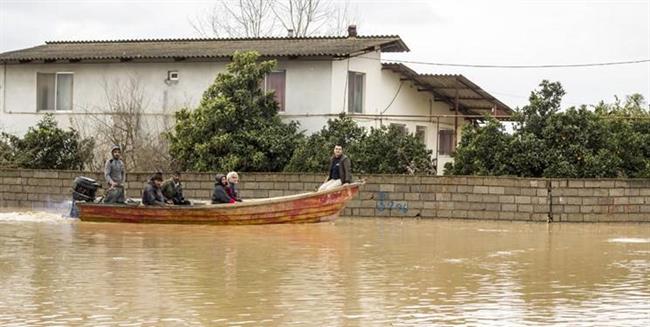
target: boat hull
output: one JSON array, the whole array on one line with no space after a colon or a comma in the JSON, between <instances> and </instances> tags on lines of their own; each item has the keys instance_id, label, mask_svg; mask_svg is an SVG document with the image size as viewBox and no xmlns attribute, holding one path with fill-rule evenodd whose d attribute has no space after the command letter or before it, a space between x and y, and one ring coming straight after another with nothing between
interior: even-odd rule
<instances>
[{"instance_id":1,"label":"boat hull","mask_svg":"<svg viewBox=\"0 0 650 327\"><path fill-rule=\"evenodd\" d=\"M248 225L294 223L313 223L336 220L348 201L358 193L360 183L354 183L345 185L329 191L315 192L267 199L246 201L234 204L199 205L195 206L156 206L78 203L79 217L81 221L104 222L149 223L225 225Z\"/></svg>"}]
</instances>

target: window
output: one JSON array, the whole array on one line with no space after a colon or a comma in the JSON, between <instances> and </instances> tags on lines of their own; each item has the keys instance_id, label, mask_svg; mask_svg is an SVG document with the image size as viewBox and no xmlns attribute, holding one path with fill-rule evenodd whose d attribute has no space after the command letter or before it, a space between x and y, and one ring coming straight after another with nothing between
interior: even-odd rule
<instances>
[{"instance_id":1,"label":"window","mask_svg":"<svg viewBox=\"0 0 650 327\"><path fill-rule=\"evenodd\" d=\"M72 100L73 92L73 73L37 73L37 110L72 110L73 104Z\"/></svg>"},{"instance_id":2,"label":"window","mask_svg":"<svg viewBox=\"0 0 650 327\"><path fill-rule=\"evenodd\" d=\"M274 91L274 98L278 103L279 111L285 111L285 101L286 79L286 71L275 71L267 74L265 81L265 88L266 92Z\"/></svg>"},{"instance_id":3,"label":"window","mask_svg":"<svg viewBox=\"0 0 650 327\"><path fill-rule=\"evenodd\" d=\"M364 91L364 85L365 75L364 73L354 72L349 71L348 74L348 113L363 113Z\"/></svg>"},{"instance_id":4,"label":"window","mask_svg":"<svg viewBox=\"0 0 650 327\"><path fill-rule=\"evenodd\" d=\"M426 145L426 127L424 126L416 126L416 130L415 135L418 139L420 139L422 143Z\"/></svg>"},{"instance_id":5,"label":"window","mask_svg":"<svg viewBox=\"0 0 650 327\"><path fill-rule=\"evenodd\" d=\"M403 124L391 123L390 126L399 130L403 133L405 134L407 133L407 129L405 124Z\"/></svg>"},{"instance_id":6,"label":"window","mask_svg":"<svg viewBox=\"0 0 650 327\"><path fill-rule=\"evenodd\" d=\"M439 130L439 138L438 142L439 144L438 153L441 155L449 155L453 152L455 148L454 139L454 130Z\"/></svg>"}]
</instances>

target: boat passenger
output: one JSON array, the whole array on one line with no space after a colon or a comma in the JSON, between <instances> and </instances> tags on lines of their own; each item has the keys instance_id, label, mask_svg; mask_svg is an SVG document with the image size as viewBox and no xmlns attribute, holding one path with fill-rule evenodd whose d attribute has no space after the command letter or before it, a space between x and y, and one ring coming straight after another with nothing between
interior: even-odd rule
<instances>
[{"instance_id":1,"label":"boat passenger","mask_svg":"<svg viewBox=\"0 0 650 327\"><path fill-rule=\"evenodd\" d=\"M351 183L352 179L351 168L351 163L349 158L343 153L343 149L341 145L337 144L334 148L333 153L330 164L329 170L329 174L324 183L319 187L318 191L322 191L331 189L339 186L345 184Z\"/></svg>"},{"instance_id":2,"label":"boat passenger","mask_svg":"<svg viewBox=\"0 0 650 327\"><path fill-rule=\"evenodd\" d=\"M226 187L226 191L229 196L234 199L238 202L241 202L242 200L239 193L237 186L239 179L237 172L231 171L226 175L228 184L228 186Z\"/></svg>"},{"instance_id":3,"label":"boat passenger","mask_svg":"<svg viewBox=\"0 0 650 327\"><path fill-rule=\"evenodd\" d=\"M161 191L164 197L166 202L171 201L175 205L187 205L191 204L190 201L184 199L181 181L181 176L180 172L176 171L171 178L163 182L161 187Z\"/></svg>"},{"instance_id":4,"label":"boat passenger","mask_svg":"<svg viewBox=\"0 0 650 327\"><path fill-rule=\"evenodd\" d=\"M222 174L218 174L215 178L216 181L212 196L212 204L227 203L235 203L236 201L235 199L231 198L228 194L226 190L228 184L226 176Z\"/></svg>"},{"instance_id":5,"label":"boat passenger","mask_svg":"<svg viewBox=\"0 0 650 327\"><path fill-rule=\"evenodd\" d=\"M170 204L165 202L164 198L161 191L161 187L163 180L162 173L158 172L151 177L149 181L146 185L143 191L142 196L142 204L147 205L151 205L164 206Z\"/></svg>"},{"instance_id":6,"label":"boat passenger","mask_svg":"<svg viewBox=\"0 0 650 327\"><path fill-rule=\"evenodd\" d=\"M119 146L115 145L111 148L111 158L106 161L104 171L104 175L109 187L106 192L103 202L106 203L125 203L125 193L123 184L125 181L125 167L124 163L121 159L121 150Z\"/></svg>"}]
</instances>

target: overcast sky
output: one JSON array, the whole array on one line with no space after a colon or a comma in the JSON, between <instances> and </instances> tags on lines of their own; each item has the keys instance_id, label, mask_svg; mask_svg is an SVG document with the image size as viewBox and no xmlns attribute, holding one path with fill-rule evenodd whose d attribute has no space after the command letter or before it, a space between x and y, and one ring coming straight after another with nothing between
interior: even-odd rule
<instances>
[{"instance_id":1,"label":"overcast sky","mask_svg":"<svg viewBox=\"0 0 650 327\"><path fill-rule=\"evenodd\" d=\"M359 34L399 34L412 51L408 53L385 54L383 58L440 63L503 65L577 64L650 59L650 0L592 1L567 0L473 1L432 0L428 1L364 0L353 2L359 13ZM143 1L97 1L29 1L0 0L0 52L35 46L50 40L67 40L199 37L188 22L213 7L212 1ZM646 99L650 98L650 62L638 64L598 67L534 69L458 68L417 64L407 64L420 73L447 73L462 74L513 108L526 104L529 93L544 79L562 82L567 92L563 105L593 104L601 100L612 102L614 95L643 94Z\"/></svg>"}]
</instances>

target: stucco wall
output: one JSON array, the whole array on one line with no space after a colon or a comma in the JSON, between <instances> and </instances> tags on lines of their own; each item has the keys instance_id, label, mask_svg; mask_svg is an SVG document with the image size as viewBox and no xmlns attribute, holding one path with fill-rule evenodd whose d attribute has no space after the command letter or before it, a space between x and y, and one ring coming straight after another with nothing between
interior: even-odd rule
<instances>
[{"instance_id":1,"label":"stucco wall","mask_svg":"<svg viewBox=\"0 0 650 327\"><path fill-rule=\"evenodd\" d=\"M169 128L173 122L172 113L183 107L193 108L198 105L205 89L211 84L218 73L225 71L226 62L177 62L155 63L138 62L116 63L40 64L6 65L6 77L2 71L0 107L0 130L21 136L42 117L43 112L38 112L36 106L36 73L74 72L73 101L74 110L66 112L53 111L60 126L78 128L85 134L91 135L97 121L91 118L105 111L108 104L107 93L117 85L127 85L129 80L137 81L143 93L144 105L147 116L144 127L157 131ZM277 69L286 71L286 111L280 114L287 120L295 120L301 122L301 128L309 133L320 130L332 116L324 116L347 111L347 86L348 70L365 73L364 114L411 115L447 115L452 114L447 103L435 101L430 93L419 91L411 81L401 81L399 74L382 69L379 50L348 59L338 60L311 58L296 60L279 60ZM404 124L409 132L414 133L417 125L426 127L425 143L433 152L438 164L438 173L442 175L444 163L452 160L449 156L438 155L438 129L454 129L454 118L429 119L423 118L388 118L384 119L355 117L361 126L376 127L393 123ZM180 77L178 82L165 82L168 71L177 71ZM458 119L458 139L465 120Z\"/></svg>"},{"instance_id":2,"label":"stucco wall","mask_svg":"<svg viewBox=\"0 0 650 327\"><path fill-rule=\"evenodd\" d=\"M101 113L107 105L106 89L114 88L115 84L126 85L130 79L136 80L143 91L145 112L158 116L171 114L184 106L195 107L199 103L203 93L214 80L217 74L225 71L226 62L192 62L140 63L131 62L125 63L35 64L6 65L6 82L0 82L5 97L0 99L0 128L11 133L21 135L38 121L44 112L38 112L36 106L36 73L74 72L73 99L73 110L68 112L54 111L60 126L69 127L71 117L83 119L84 115ZM328 112L331 83L329 79L331 67L328 61L285 61L278 62L278 69L286 70L286 114ZM177 83L165 83L168 71L178 71L180 78ZM313 124L306 124L305 128L314 130Z\"/></svg>"},{"instance_id":3,"label":"stucco wall","mask_svg":"<svg viewBox=\"0 0 650 327\"><path fill-rule=\"evenodd\" d=\"M430 92L418 91L418 87L410 81L402 81L402 75L388 70L382 70L379 52L372 52L332 63L332 113L348 112L347 85L347 71L360 72L366 74L365 92L363 114L382 115L453 115L449 104L441 101L435 101ZM416 132L416 126L426 126L425 143L429 149L433 150L433 157L437 160L438 174L442 175L444 163L454 161L449 155L438 155L438 130L445 129L453 130L455 126L454 118L412 118L406 117L368 118L354 117L360 125L367 127L377 127L393 123L405 125L408 132L412 133ZM459 140L462 128L466 123L463 118L458 118L457 140Z\"/></svg>"},{"instance_id":4,"label":"stucco wall","mask_svg":"<svg viewBox=\"0 0 650 327\"><path fill-rule=\"evenodd\" d=\"M394 217L484 219L532 221L546 221L550 214L555 222L650 222L650 179L592 179L586 180L564 179L527 179L523 178L463 176L457 177L388 175L366 175L367 182L361 189L359 196L350 202L344 212L344 216L361 217ZM70 186L75 176L84 175L103 181L100 174L86 172L4 169L0 173L0 207L18 207L31 208L58 207L65 212L66 202L70 200ZM323 179L323 175L314 174L260 173L240 173L240 189L244 198L257 198L287 195L314 190ZM214 173L185 173L183 177L186 198L210 199ZM127 192L130 197L139 198L140 191L149 174L143 173L129 173L127 177Z\"/></svg>"}]
</instances>

